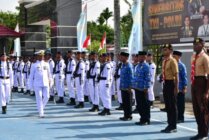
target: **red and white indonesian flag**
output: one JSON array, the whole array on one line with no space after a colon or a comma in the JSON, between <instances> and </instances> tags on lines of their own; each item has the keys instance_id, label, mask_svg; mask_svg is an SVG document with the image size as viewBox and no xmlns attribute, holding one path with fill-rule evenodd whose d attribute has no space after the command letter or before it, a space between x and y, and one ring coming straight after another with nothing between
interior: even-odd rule
<instances>
[{"instance_id":1,"label":"red and white indonesian flag","mask_svg":"<svg viewBox=\"0 0 209 140\"><path fill-rule=\"evenodd\" d=\"M88 35L86 39L83 44L83 48L88 48L89 45L90 47L91 43L91 35Z\"/></svg>"},{"instance_id":2,"label":"red and white indonesian flag","mask_svg":"<svg viewBox=\"0 0 209 140\"><path fill-rule=\"evenodd\" d=\"M100 49L102 49L106 47L106 32L105 32L102 38L100 46Z\"/></svg>"}]
</instances>

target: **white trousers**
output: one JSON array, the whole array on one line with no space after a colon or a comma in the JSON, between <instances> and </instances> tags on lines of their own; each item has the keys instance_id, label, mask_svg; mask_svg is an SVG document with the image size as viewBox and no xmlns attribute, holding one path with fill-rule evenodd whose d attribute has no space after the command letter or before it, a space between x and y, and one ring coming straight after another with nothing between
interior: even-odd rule
<instances>
[{"instance_id":1,"label":"white trousers","mask_svg":"<svg viewBox=\"0 0 209 140\"><path fill-rule=\"evenodd\" d=\"M90 95L89 92L89 82L87 78L85 78L84 81L84 94L85 96L89 96Z\"/></svg>"},{"instance_id":2,"label":"white trousers","mask_svg":"<svg viewBox=\"0 0 209 140\"><path fill-rule=\"evenodd\" d=\"M155 100L154 89L154 85L152 84L148 90L148 97L149 101L154 101Z\"/></svg>"},{"instance_id":3,"label":"white trousers","mask_svg":"<svg viewBox=\"0 0 209 140\"><path fill-rule=\"evenodd\" d=\"M81 82L80 77L76 77L75 79L75 83L77 95L77 98L78 102L84 102L84 83L82 83L82 80Z\"/></svg>"},{"instance_id":4,"label":"white trousers","mask_svg":"<svg viewBox=\"0 0 209 140\"><path fill-rule=\"evenodd\" d=\"M92 100L93 105L99 105L99 98L98 85L99 87L98 83L94 82L94 80L93 79L89 79L89 87L91 102Z\"/></svg>"},{"instance_id":5,"label":"white trousers","mask_svg":"<svg viewBox=\"0 0 209 140\"><path fill-rule=\"evenodd\" d=\"M106 87L106 81L104 80L100 80L99 84L100 92L100 96L103 106L108 109L111 109L112 105L112 101L111 103L112 99L112 96L110 92L110 87Z\"/></svg>"},{"instance_id":6,"label":"white trousers","mask_svg":"<svg viewBox=\"0 0 209 140\"><path fill-rule=\"evenodd\" d=\"M117 93L118 101L121 105L122 103L122 97L120 87L120 79L119 77L116 81L116 85L117 89L116 87Z\"/></svg>"},{"instance_id":7,"label":"white trousers","mask_svg":"<svg viewBox=\"0 0 209 140\"><path fill-rule=\"evenodd\" d=\"M24 76L22 72L18 72L18 80L20 88L24 88Z\"/></svg>"},{"instance_id":8,"label":"white trousers","mask_svg":"<svg viewBox=\"0 0 209 140\"><path fill-rule=\"evenodd\" d=\"M67 74L66 78L67 86L69 94L69 98L74 98L75 100L75 96L74 83L74 79L72 78L72 74Z\"/></svg>"},{"instance_id":9,"label":"white trousers","mask_svg":"<svg viewBox=\"0 0 209 140\"><path fill-rule=\"evenodd\" d=\"M34 87L36 97L36 101L38 112L39 110L39 115L42 116L44 115L44 109L49 99L49 87Z\"/></svg>"},{"instance_id":10,"label":"white trousers","mask_svg":"<svg viewBox=\"0 0 209 140\"><path fill-rule=\"evenodd\" d=\"M110 93L113 95L115 95L115 83L116 85L114 78L112 78L110 86Z\"/></svg>"},{"instance_id":11,"label":"white trousers","mask_svg":"<svg viewBox=\"0 0 209 140\"><path fill-rule=\"evenodd\" d=\"M14 72L13 77L14 75L13 79L14 77L14 85L13 83L14 87L18 87L18 73L16 72Z\"/></svg>"},{"instance_id":12,"label":"white trousers","mask_svg":"<svg viewBox=\"0 0 209 140\"><path fill-rule=\"evenodd\" d=\"M9 102L11 90L10 87L9 79L3 80L4 79L0 79L0 96L1 106L6 106L6 102L7 104Z\"/></svg>"},{"instance_id":13,"label":"white trousers","mask_svg":"<svg viewBox=\"0 0 209 140\"><path fill-rule=\"evenodd\" d=\"M64 80L62 77L61 79L59 75L56 75L55 78L56 90L58 94L59 97L64 97L64 91L65 89L64 84Z\"/></svg>"},{"instance_id":14,"label":"white trousers","mask_svg":"<svg viewBox=\"0 0 209 140\"><path fill-rule=\"evenodd\" d=\"M24 75L24 82L25 88L26 90L30 90L29 85L29 74L28 76L25 72Z\"/></svg>"}]
</instances>

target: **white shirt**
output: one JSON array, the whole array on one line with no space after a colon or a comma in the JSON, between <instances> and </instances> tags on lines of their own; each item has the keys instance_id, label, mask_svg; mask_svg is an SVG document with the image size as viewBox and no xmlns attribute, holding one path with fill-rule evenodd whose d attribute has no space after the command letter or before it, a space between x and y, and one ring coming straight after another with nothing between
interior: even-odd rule
<instances>
[{"instance_id":1,"label":"white shirt","mask_svg":"<svg viewBox=\"0 0 209 140\"><path fill-rule=\"evenodd\" d=\"M53 76L53 72L55 65L54 61L51 59L49 59L48 64L49 62L50 70L50 71Z\"/></svg>"},{"instance_id":2,"label":"white shirt","mask_svg":"<svg viewBox=\"0 0 209 140\"><path fill-rule=\"evenodd\" d=\"M3 61L1 61L0 70L0 76L5 77L9 77L9 79L5 79L4 81L5 83L9 83L12 88L13 84L13 75L12 66L9 62ZM0 79L0 80L4 80L2 79Z\"/></svg>"},{"instance_id":3,"label":"white shirt","mask_svg":"<svg viewBox=\"0 0 209 140\"><path fill-rule=\"evenodd\" d=\"M77 65L75 66L78 67L77 72L75 68L75 73L78 74L82 75L81 76L81 80L84 81L86 73L85 75L85 64L83 60L79 60L81 61L78 61Z\"/></svg>"},{"instance_id":4,"label":"white shirt","mask_svg":"<svg viewBox=\"0 0 209 140\"><path fill-rule=\"evenodd\" d=\"M204 37L209 36L209 24L205 25L201 25L198 29L198 37Z\"/></svg>"},{"instance_id":5,"label":"white shirt","mask_svg":"<svg viewBox=\"0 0 209 140\"><path fill-rule=\"evenodd\" d=\"M68 62L66 70L66 72L72 72L72 74L73 74L76 68L76 63L74 59L69 59Z\"/></svg>"},{"instance_id":6,"label":"white shirt","mask_svg":"<svg viewBox=\"0 0 209 140\"><path fill-rule=\"evenodd\" d=\"M108 61L105 65L104 69L103 70L101 69L102 70L100 76L101 77L105 77L106 79L105 84L110 84L112 77L111 69L111 65ZM101 81L101 80L100 79L100 81Z\"/></svg>"},{"instance_id":7,"label":"white shirt","mask_svg":"<svg viewBox=\"0 0 209 140\"><path fill-rule=\"evenodd\" d=\"M42 59L42 61L38 61L31 66L31 69L29 79L30 82L29 83L30 85L29 86L30 88L37 87L49 87L50 83L52 80L52 78L49 65L46 61L45 63Z\"/></svg>"},{"instance_id":8,"label":"white shirt","mask_svg":"<svg viewBox=\"0 0 209 140\"><path fill-rule=\"evenodd\" d=\"M24 64L23 60L22 62L21 60L18 64L17 71L21 73L23 72Z\"/></svg>"},{"instance_id":9,"label":"white shirt","mask_svg":"<svg viewBox=\"0 0 209 140\"><path fill-rule=\"evenodd\" d=\"M100 71L100 64L97 60L96 62L91 62L96 64L94 66L90 71L90 75L92 76L96 76L97 77L99 75Z\"/></svg>"},{"instance_id":10,"label":"white shirt","mask_svg":"<svg viewBox=\"0 0 209 140\"><path fill-rule=\"evenodd\" d=\"M156 68L156 65L152 62L153 63L149 64L150 73L151 77L151 81L153 85L155 81Z\"/></svg>"},{"instance_id":11,"label":"white shirt","mask_svg":"<svg viewBox=\"0 0 209 140\"><path fill-rule=\"evenodd\" d=\"M63 59L60 60L60 62L59 60L57 64L55 64L55 74L57 77L58 75L60 79L63 79L65 77L64 72L64 71L66 67L66 66ZM57 74L57 72L58 72L58 73Z\"/></svg>"}]
</instances>

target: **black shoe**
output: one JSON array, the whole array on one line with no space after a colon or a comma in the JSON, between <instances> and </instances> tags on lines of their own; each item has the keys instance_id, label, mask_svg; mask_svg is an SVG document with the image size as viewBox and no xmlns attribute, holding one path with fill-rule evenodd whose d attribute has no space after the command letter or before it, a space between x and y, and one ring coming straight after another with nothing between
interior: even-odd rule
<instances>
[{"instance_id":1,"label":"black shoe","mask_svg":"<svg viewBox=\"0 0 209 140\"><path fill-rule=\"evenodd\" d=\"M120 119L120 120L124 121L128 121L132 120L132 117L122 117L118 119Z\"/></svg>"},{"instance_id":2,"label":"black shoe","mask_svg":"<svg viewBox=\"0 0 209 140\"><path fill-rule=\"evenodd\" d=\"M24 89L22 87L21 90L20 89L19 93L24 93Z\"/></svg>"},{"instance_id":3,"label":"black shoe","mask_svg":"<svg viewBox=\"0 0 209 140\"><path fill-rule=\"evenodd\" d=\"M74 98L70 98L70 101L65 105L72 106L76 105L75 99Z\"/></svg>"},{"instance_id":4,"label":"black shoe","mask_svg":"<svg viewBox=\"0 0 209 140\"><path fill-rule=\"evenodd\" d=\"M198 140L200 136L198 134L190 138L190 140Z\"/></svg>"},{"instance_id":5,"label":"black shoe","mask_svg":"<svg viewBox=\"0 0 209 140\"><path fill-rule=\"evenodd\" d=\"M116 100L115 95L112 95L112 101L115 101Z\"/></svg>"},{"instance_id":6,"label":"black shoe","mask_svg":"<svg viewBox=\"0 0 209 140\"><path fill-rule=\"evenodd\" d=\"M34 91L29 95L31 96L35 96L35 92Z\"/></svg>"},{"instance_id":7,"label":"black shoe","mask_svg":"<svg viewBox=\"0 0 209 140\"><path fill-rule=\"evenodd\" d=\"M103 116L107 115L111 115L110 110L105 108L104 109L102 112L98 113L98 115Z\"/></svg>"},{"instance_id":8,"label":"black shoe","mask_svg":"<svg viewBox=\"0 0 209 140\"><path fill-rule=\"evenodd\" d=\"M120 105L117 109L116 107L116 110L123 110L123 107L121 103Z\"/></svg>"},{"instance_id":9,"label":"black shoe","mask_svg":"<svg viewBox=\"0 0 209 140\"><path fill-rule=\"evenodd\" d=\"M30 90L28 90L23 94L25 95L30 94Z\"/></svg>"},{"instance_id":10,"label":"black shoe","mask_svg":"<svg viewBox=\"0 0 209 140\"><path fill-rule=\"evenodd\" d=\"M2 114L6 114L6 110L7 110L6 106L2 106Z\"/></svg>"},{"instance_id":11,"label":"black shoe","mask_svg":"<svg viewBox=\"0 0 209 140\"><path fill-rule=\"evenodd\" d=\"M93 106L90 110L89 108L89 112L98 112L99 110L99 106L97 105L93 105Z\"/></svg>"},{"instance_id":12,"label":"black shoe","mask_svg":"<svg viewBox=\"0 0 209 140\"><path fill-rule=\"evenodd\" d=\"M177 123L184 123L184 120L179 120L181 119L177 120Z\"/></svg>"},{"instance_id":13,"label":"black shoe","mask_svg":"<svg viewBox=\"0 0 209 140\"><path fill-rule=\"evenodd\" d=\"M140 125L141 126L146 125L150 125L150 121L139 121L141 122L136 122L135 125Z\"/></svg>"},{"instance_id":14,"label":"black shoe","mask_svg":"<svg viewBox=\"0 0 209 140\"><path fill-rule=\"evenodd\" d=\"M171 128L167 127L164 129L160 131L163 133L173 133L177 132L177 129L175 128Z\"/></svg>"},{"instance_id":15,"label":"black shoe","mask_svg":"<svg viewBox=\"0 0 209 140\"><path fill-rule=\"evenodd\" d=\"M135 109L131 112L134 113L136 113L134 114L139 113L137 109Z\"/></svg>"},{"instance_id":16,"label":"black shoe","mask_svg":"<svg viewBox=\"0 0 209 140\"><path fill-rule=\"evenodd\" d=\"M166 108L161 108L163 109L159 109L161 110L159 111L166 112Z\"/></svg>"},{"instance_id":17,"label":"black shoe","mask_svg":"<svg viewBox=\"0 0 209 140\"><path fill-rule=\"evenodd\" d=\"M84 102L89 102L89 97L88 96L84 96Z\"/></svg>"},{"instance_id":18,"label":"black shoe","mask_svg":"<svg viewBox=\"0 0 209 140\"><path fill-rule=\"evenodd\" d=\"M60 99L55 102L59 104L60 103L64 103L64 98L63 97L59 97L59 98Z\"/></svg>"},{"instance_id":19,"label":"black shoe","mask_svg":"<svg viewBox=\"0 0 209 140\"><path fill-rule=\"evenodd\" d=\"M83 102L79 102L79 104L73 107L76 108L78 109L79 108L84 108L84 103Z\"/></svg>"},{"instance_id":20,"label":"black shoe","mask_svg":"<svg viewBox=\"0 0 209 140\"><path fill-rule=\"evenodd\" d=\"M50 95L49 101L54 101L54 96Z\"/></svg>"}]
</instances>

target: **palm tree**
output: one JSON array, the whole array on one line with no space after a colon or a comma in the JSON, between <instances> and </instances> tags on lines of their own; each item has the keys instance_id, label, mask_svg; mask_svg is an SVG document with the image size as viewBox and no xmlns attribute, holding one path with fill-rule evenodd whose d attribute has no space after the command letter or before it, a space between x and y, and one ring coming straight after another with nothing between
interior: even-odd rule
<instances>
[{"instance_id":1,"label":"palm tree","mask_svg":"<svg viewBox=\"0 0 209 140\"><path fill-rule=\"evenodd\" d=\"M108 22L109 18L113 16L113 12L110 11L109 8L105 8L107 9L104 9L100 16L102 16L105 20L107 26Z\"/></svg>"},{"instance_id":2,"label":"palm tree","mask_svg":"<svg viewBox=\"0 0 209 140\"><path fill-rule=\"evenodd\" d=\"M97 22L100 24L98 25L102 25L106 22L105 21L104 17L100 15L97 20Z\"/></svg>"}]
</instances>

